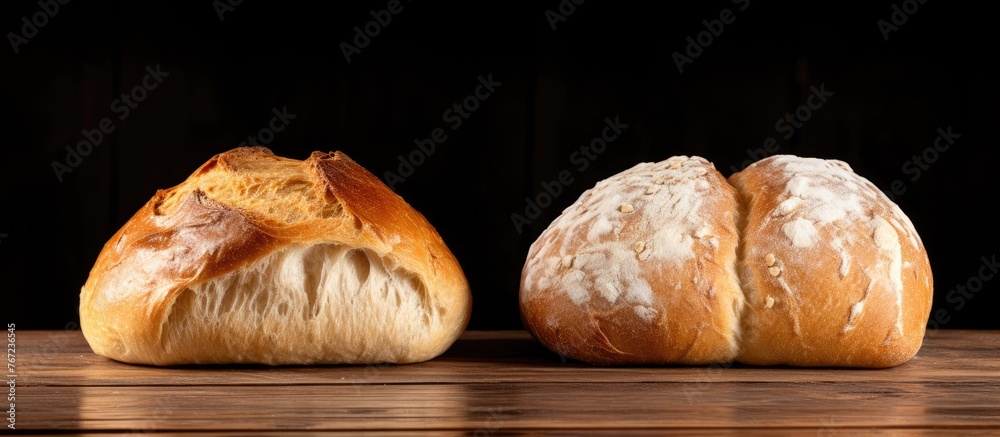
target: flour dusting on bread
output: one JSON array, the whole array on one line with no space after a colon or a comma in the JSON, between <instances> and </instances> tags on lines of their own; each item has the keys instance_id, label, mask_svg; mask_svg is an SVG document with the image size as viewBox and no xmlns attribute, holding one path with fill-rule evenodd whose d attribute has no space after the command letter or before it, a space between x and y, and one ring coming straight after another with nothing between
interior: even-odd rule
<instances>
[{"instance_id":1,"label":"flour dusting on bread","mask_svg":"<svg viewBox=\"0 0 1000 437\"><path fill-rule=\"evenodd\" d=\"M653 291L641 272L640 263L654 262L678 265L694 257L694 245L718 245L704 225L702 205L710 186L704 176L715 168L703 158L674 157L658 163L642 163L613 177L600 182L560 215L539 238L530 250L525 284L528 291L556 288L565 292L576 305L584 305L596 296L610 303L624 302L633 306L635 314L647 322L655 319L658 311L648 306L653 303ZM586 235L585 239L578 241L579 235Z\"/></svg>"}]
</instances>

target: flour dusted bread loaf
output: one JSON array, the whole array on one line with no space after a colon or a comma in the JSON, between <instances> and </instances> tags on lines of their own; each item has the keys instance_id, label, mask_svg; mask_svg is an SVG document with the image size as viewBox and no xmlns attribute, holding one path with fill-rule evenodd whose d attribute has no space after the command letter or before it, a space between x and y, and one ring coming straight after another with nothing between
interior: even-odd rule
<instances>
[{"instance_id":1,"label":"flour dusted bread loaf","mask_svg":"<svg viewBox=\"0 0 1000 437\"><path fill-rule=\"evenodd\" d=\"M469 287L458 262L426 219L370 173L342 153L314 153L305 161L281 158L264 148L239 148L213 157L180 185L159 192L106 243L81 293L80 311L82 331L95 353L120 361L159 365L211 363L310 364L321 363L408 363L432 359L450 346L467 325L471 302Z\"/></svg>"},{"instance_id":2,"label":"flour dusted bread loaf","mask_svg":"<svg viewBox=\"0 0 1000 437\"><path fill-rule=\"evenodd\" d=\"M708 161L697 157L674 157L660 163L643 163L599 183L560 215L532 245L522 274L520 302L524 324L547 347L569 357L597 364L659 363L699 364L732 361L765 365L888 367L908 361L920 348L932 300L931 270L924 247L908 218L872 184L854 173L845 162L781 155L757 162L726 180Z\"/></svg>"},{"instance_id":3,"label":"flour dusted bread loaf","mask_svg":"<svg viewBox=\"0 0 1000 437\"><path fill-rule=\"evenodd\" d=\"M740 208L736 191L706 160L677 158L654 164L644 163L598 183L551 224L531 247L522 276L521 293L522 318L536 337L552 349L569 357L597 363L654 363L663 362L706 363L730 360L738 351L739 312L744 302L736 271Z\"/></svg>"}]
</instances>

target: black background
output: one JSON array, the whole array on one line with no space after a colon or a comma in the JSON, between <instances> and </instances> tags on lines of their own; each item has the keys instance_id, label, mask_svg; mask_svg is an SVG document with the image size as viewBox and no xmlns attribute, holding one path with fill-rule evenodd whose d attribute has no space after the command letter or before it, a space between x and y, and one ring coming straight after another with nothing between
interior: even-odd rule
<instances>
[{"instance_id":1,"label":"black background","mask_svg":"<svg viewBox=\"0 0 1000 437\"><path fill-rule=\"evenodd\" d=\"M877 21L892 22L893 2L785 4L717 1L688 5L586 1L552 29L544 11L559 9L559 2L409 2L348 64L341 49L388 1L302 3L247 0L220 15L213 2L72 2L64 5L24 44L0 47L0 125L3 129L0 199L0 278L3 321L23 329L75 327L79 290L105 241L158 189L176 185L214 154L231 149L269 125L275 107L296 116L265 145L279 155L303 159L313 150L342 150L378 176L398 169L399 157L417 150L413 142L442 127L449 136L395 190L434 224L463 265L474 292L473 329L520 329L517 301L519 274L529 245L556 215L596 182L643 161L656 161L680 154L706 156L727 176L771 136L784 153L841 159L885 190L897 179L907 188L896 200L914 222L931 256L940 326L948 328L1000 328L995 312L999 279L988 281L970 298L947 300L949 290L976 277L983 256L993 257L1000 247L995 228L997 87L995 17L976 6L928 0L885 40ZM60 182L51 166L107 116L116 127ZM574 179L520 234L510 219L565 169ZM726 8L736 17L681 73L672 58ZM582 171L571 154L600 134L605 119L617 116L629 127ZM443 113L473 93L482 75L502 83L455 131ZM775 123L807 101L812 85L835 93L788 139ZM122 121L111 103L142 82L146 66L169 73ZM42 10L37 1L3 1L0 31L21 34L23 21ZM904 164L933 146L939 128L948 128L962 136L918 173Z\"/></svg>"}]
</instances>

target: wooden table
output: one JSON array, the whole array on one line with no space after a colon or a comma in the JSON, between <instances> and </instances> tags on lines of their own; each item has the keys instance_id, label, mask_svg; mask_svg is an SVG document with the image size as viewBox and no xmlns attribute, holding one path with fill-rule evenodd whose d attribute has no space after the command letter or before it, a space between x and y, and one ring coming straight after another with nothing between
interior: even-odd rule
<instances>
[{"instance_id":1,"label":"wooden table","mask_svg":"<svg viewBox=\"0 0 1000 437\"><path fill-rule=\"evenodd\" d=\"M175 434L252 435L262 430L300 434L316 431L370 431L369 435L410 435L419 430L443 434L494 435L543 431L574 435L589 431L618 436L625 431L648 434L825 434L840 431L897 431L909 434L949 432L964 435L1000 432L1000 331L930 331L921 352L913 360L896 368L879 370L756 368L746 366L605 368L564 361L521 331L467 332L446 354L430 362L408 365L285 367L276 368L249 366L158 368L123 364L94 355L78 331L17 331L16 430Z\"/></svg>"}]
</instances>

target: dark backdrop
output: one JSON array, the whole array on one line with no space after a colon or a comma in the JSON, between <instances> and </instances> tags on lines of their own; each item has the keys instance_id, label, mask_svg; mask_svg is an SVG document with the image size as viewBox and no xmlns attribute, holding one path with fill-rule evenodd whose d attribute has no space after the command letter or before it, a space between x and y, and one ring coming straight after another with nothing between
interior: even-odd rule
<instances>
[{"instance_id":1,"label":"dark backdrop","mask_svg":"<svg viewBox=\"0 0 1000 437\"><path fill-rule=\"evenodd\" d=\"M604 1L478 2L404 1L386 25L368 25L374 36L347 61L342 49L389 1L302 3L249 0L233 6L226 2L114 2L3 1L0 24L9 44L0 48L0 122L3 128L0 198L0 280L3 323L16 322L21 329L75 327L79 290L103 244L156 190L177 184L212 155L234 147L253 136L280 155L303 159L313 150L342 150L379 177L392 170L405 179L393 187L434 224L463 265L475 295L471 329L520 328L517 297L520 270L530 243L561 210L597 181L642 161L655 161L679 154L705 156L728 176L734 167L775 152L841 159L885 190L897 188L896 200L914 222L930 254L935 284L935 327L1000 328L996 313L998 283L983 264L1000 250L995 225L997 87L995 17L980 8L936 0L842 5L838 2L774 3L713 1L681 6L665 1L658 11L645 4ZM599 153L573 154L601 134L605 119L617 119L628 127ZM482 88L459 126L449 108L470 96L492 74L492 93ZM540 193L565 170L572 178L549 203ZM447 137L429 154L413 151L439 127ZM97 143L77 160L66 151L83 141ZM511 218L515 212L535 219L518 230ZM959 137L950 143L934 140L947 129ZM791 122L777 122L797 110L802 119ZM526 198L540 200L539 212L527 207ZM810 100L814 88L833 94ZM132 106L120 99L123 92L133 95Z\"/></svg>"}]
</instances>

